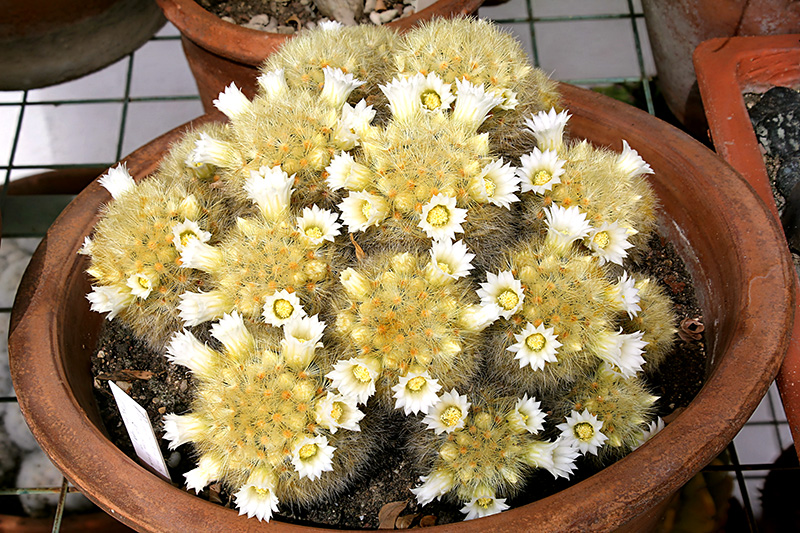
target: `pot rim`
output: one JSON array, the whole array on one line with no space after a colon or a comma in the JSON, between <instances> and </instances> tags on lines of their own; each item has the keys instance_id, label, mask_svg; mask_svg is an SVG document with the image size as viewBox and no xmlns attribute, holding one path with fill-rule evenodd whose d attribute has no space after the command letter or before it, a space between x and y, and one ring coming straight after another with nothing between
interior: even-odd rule
<instances>
[{"instance_id":1,"label":"pot rim","mask_svg":"<svg viewBox=\"0 0 800 533\"><path fill-rule=\"evenodd\" d=\"M257 67L291 35L266 32L248 28L224 21L204 9L193 0L156 0L168 20L175 25L183 36L202 48L233 61ZM437 0L434 4L407 17L390 22L386 26L398 31L404 31L436 16L469 15L478 9L484 0Z\"/></svg>"},{"instance_id":2,"label":"pot rim","mask_svg":"<svg viewBox=\"0 0 800 533\"><path fill-rule=\"evenodd\" d=\"M714 213L730 239L737 262L733 266L749 284L739 300L732 302L739 312L733 313L737 335L722 347L713 337L709 344L724 352L700 393L676 419L640 449L593 476L547 498L482 519L441 526L438 531L580 530L606 532L641 514L663 500L715 457L728 443L756 407L777 372L789 338L782 334L792 326L794 304L791 264L779 228L762 203L736 173L702 145L671 126L639 110L590 91L563 84L559 87L576 126L601 123L610 126L600 144L619 144L618 126L646 160L667 161L679 170L699 168L698 183L681 184L698 193L712 206L728 206L732 209ZM9 346L12 375L23 412L38 442L68 478L102 508L129 525L143 531L165 531L185 518L197 530L236 527L246 531L266 528L271 531L329 531L273 521L267 525L236 516L236 511L210 503L158 479L117 449L87 417L67 383L55 333L69 321L68 307L52 305L52 294L58 294L84 234L89 234L97 219L97 206L110 198L96 181L80 194L54 224L31 262L14 305ZM141 169L154 169L159 156L155 144L176 139L175 130L129 155L127 161L134 175ZM692 252L676 224L666 229ZM81 233L74 241L57 236L75 226Z\"/></svg>"}]
</instances>

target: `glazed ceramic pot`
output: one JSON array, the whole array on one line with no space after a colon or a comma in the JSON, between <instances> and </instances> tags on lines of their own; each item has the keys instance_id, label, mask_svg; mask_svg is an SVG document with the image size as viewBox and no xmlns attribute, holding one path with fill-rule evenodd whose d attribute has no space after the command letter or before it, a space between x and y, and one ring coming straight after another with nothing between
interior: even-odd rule
<instances>
[{"instance_id":1,"label":"glazed ceramic pot","mask_svg":"<svg viewBox=\"0 0 800 533\"><path fill-rule=\"evenodd\" d=\"M706 124L691 57L696 46L706 39L721 37L786 34L800 32L800 3L789 0L642 0L643 8L650 42L658 74L658 85L670 109L685 126L697 136L705 136Z\"/></svg>"},{"instance_id":2,"label":"glazed ceramic pot","mask_svg":"<svg viewBox=\"0 0 800 533\"><path fill-rule=\"evenodd\" d=\"M775 219L779 219L766 168L742 93L762 93L776 86L800 88L800 34L788 35L713 39L702 43L694 53L695 67L711 135L717 152L743 176L768 206ZM782 401L794 440L796 450L800 457L800 320L796 320L792 332L791 342L777 381Z\"/></svg>"},{"instance_id":3,"label":"glazed ceramic pot","mask_svg":"<svg viewBox=\"0 0 800 533\"><path fill-rule=\"evenodd\" d=\"M152 0L4 0L0 0L0 69L0 90L14 90L31 89L63 82L89 73L110 64L136 49L149 39L166 21Z\"/></svg>"},{"instance_id":4,"label":"glazed ceramic pot","mask_svg":"<svg viewBox=\"0 0 800 533\"><path fill-rule=\"evenodd\" d=\"M183 48L197 85L205 113L217 112L212 102L232 81L251 99L255 94L258 68L268 56L277 50L290 35L264 32L229 23L204 9L193 0L156 0L167 19L180 30ZM386 26L402 32L424 21L436 17L450 17L461 14L470 14L476 11L484 0L438 0L428 7L408 17L392 21Z\"/></svg>"},{"instance_id":5,"label":"glazed ceramic pot","mask_svg":"<svg viewBox=\"0 0 800 533\"><path fill-rule=\"evenodd\" d=\"M563 102L572 114L570 129L572 136L619 150L625 138L656 171L651 181L660 202L660 230L676 247L694 280L706 327L708 374L706 384L689 405L667 427L641 448L595 475L545 499L485 518L435 527L435 531L491 532L526 531L647 531L669 497L725 447L755 409L778 370L785 352L794 312L794 290L790 259L779 226L758 198L737 173L706 148L683 133L641 111L598 94L562 84ZM122 521L141 531L249 531L302 532L314 530L273 520L267 525L237 515L237 511L207 502L158 478L115 447L106 436L93 397L90 360L104 316L90 311L85 295L90 289L86 258L76 253L99 219L98 207L111 197L96 181L81 193L54 224L35 255L17 294L10 329L10 356L12 375L24 415L41 445L68 478L90 498ZM139 179L154 171L168 147L180 134L174 130L127 157L128 169Z\"/></svg>"}]
</instances>

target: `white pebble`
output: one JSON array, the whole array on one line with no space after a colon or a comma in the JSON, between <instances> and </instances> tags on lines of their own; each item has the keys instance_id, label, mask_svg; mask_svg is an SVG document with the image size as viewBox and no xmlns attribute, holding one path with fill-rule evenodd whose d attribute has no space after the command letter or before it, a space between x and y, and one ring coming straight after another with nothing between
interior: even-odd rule
<instances>
[{"instance_id":1,"label":"white pebble","mask_svg":"<svg viewBox=\"0 0 800 533\"><path fill-rule=\"evenodd\" d=\"M380 25L381 23L381 14L375 11L374 11L369 14L369 18L372 23L376 25Z\"/></svg>"},{"instance_id":2,"label":"white pebble","mask_svg":"<svg viewBox=\"0 0 800 533\"><path fill-rule=\"evenodd\" d=\"M381 24L387 23L397 18L398 14L398 9L390 9L380 13L380 20Z\"/></svg>"},{"instance_id":3,"label":"white pebble","mask_svg":"<svg viewBox=\"0 0 800 533\"><path fill-rule=\"evenodd\" d=\"M366 0L364 7L364 13L370 13L374 11L375 11L376 1L378 0Z\"/></svg>"},{"instance_id":4,"label":"white pebble","mask_svg":"<svg viewBox=\"0 0 800 533\"><path fill-rule=\"evenodd\" d=\"M269 24L271 18L266 14L259 14L252 17L249 22L251 24L257 24L265 26Z\"/></svg>"},{"instance_id":5,"label":"white pebble","mask_svg":"<svg viewBox=\"0 0 800 533\"><path fill-rule=\"evenodd\" d=\"M223 16L222 18L221 16L221 20L234 24L236 24L235 20L231 17L227 16Z\"/></svg>"}]
</instances>

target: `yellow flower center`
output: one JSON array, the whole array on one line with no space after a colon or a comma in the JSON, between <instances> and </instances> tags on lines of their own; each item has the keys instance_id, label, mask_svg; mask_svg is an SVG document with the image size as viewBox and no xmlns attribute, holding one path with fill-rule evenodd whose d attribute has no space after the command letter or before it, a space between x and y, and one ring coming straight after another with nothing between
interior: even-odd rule
<instances>
[{"instance_id":1,"label":"yellow flower center","mask_svg":"<svg viewBox=\"0 0 800 533\"><path fill-rule=\"evenodd\" d=\"M426 383L426 379L422 376L416 376L408 381L406 387L410 390L415 392L420 390Z\"/></svg>"},{"instance_id":2,"label":"yellow flower center","mask_svg":"<svg viewBox=\"0 0 800 533\"><path fill-rule=\"evenodd\" d=\"M547 184L552 178L552 174L546 170L540 170L534 175L533 180L533 184L537 186L541 186Z\"/></svg>"},{"instance_id":3,"label":"yellow flower center","mask_svg":"<svg viewBox=\"0 0 800 533\"><path fill-rule=\"evenodd\" d=\"M179 236L180 240L182 246L186 246L191 239L196 238L197 238L197 235L193 232L189 230L184 230L186 231L181 232Z\"/></svg>"},{"instance_id":4,"label":"yellow flower center","mask_svg":"<svg viewBox=\"0 0 800 533\"><path fill-rule=\"evenodd\" d=\"M607 231L602 231L595 234L592 240L599 248L606 248L610 242L610 237Z\"/></svg>"},{"instance_id":5,"label":"yellow flower center","mask_svg":"<svg viewBox=\"0 0 800 533\"><path fill-rule=\"evenodd\" d=\"M477 506L478 504L481 508L486 509L492 504L493 500L493 498L485 497L484 498L480 498L476 500Z\"/></svg>"},{"instance_id":6,"label":"yellow flower center","mask_svg":"<svg viewBox=\"0 0 800 533\"><path fill-rule=\"evenodd\" d=\"M426 220L429 224L434 227L441 227L445 225L449 222L450 216L449 210L446 206L442 205L437 205L429 210Z\"/></svg>"},{"instance_id":7,"label":"yellow flower center","mask_svg":"<svg viewBox=\"0 0 800 533\"><path fill-rule=\"evenodd\" d=\"M140 276L136 279L138 284L142 289L150 289L152 288L152 284L149 278L148 278L144 276Z\"/></svg>"},{"instance_id":8,"label":"yellow flower center","mask_svg":"<svg viewBox=\"0 0 800 533\"><path fill-rule=\"evenodd\" d=\"M484 184L485 189L488 197L493 197L496 190L497 186L495 182L488 178L483 178Z\"/></svg>"},{"instance_id":9,"label":"yellow flower center","mask_svg":"<svg viewBox=\"0 0 800 533\"><path fill-rule=\"evenodd\" d=\"M253 488L257 494L264 496L269 495L270 491L271 490L259 487L253 487Z\"/></svg>"},{"instance_id":10,"label":"yellow flower center","mask_svg":"<svg viewBox=\"0 0 800 533\"><path fill-rule=\"evenodd\" d=\"M361 365L354 365L352 371L353 375L358 381L362 383L366 383L371 380L371 376L369 370L365 366Z\"/></svg>"},{"instance_id":11,"label":"yellow flower center","mask_svg":"<svg viewBox=\"0 0 800 533\"><path fill-rule=\"evenodd\" d=\"M516 307L519 302L519 297L516 292L510 289L507 289L498 295L497 300L498 304L506 311L510 310Z\"/></svg>"},{"instance_id":12,"label":"yellow flower center","mask_svg":"<svg viewBox=\"0 0 800 533\"><path fill-rule=\"evenodd\" d=\"M573 430L576 437L580 440L585 442L591 440L593 437L595 432L594 428L591 423L585 422L580 422L574 426Z\"/></svg>"},{"instance_id":13,"label":"yellow flower center","mask_svg":"<svg viewBox=\"0 0 800 533\"><path fill-rule=\"evenodd\" d=\"M532 351L538 352L544 348L546 340L543 334L539 333L534 334L530 335L526 338L525 342L528 348Z\"/></svg>"},{"instance_id":14,"label":"yellow flower center","mask_svg":"<svg viewBox=\"0 0 800 533\"><path fill-rule=\"evenodd\" d=\"M286 299L276 299L273 305L273 311L276 317L282 320L289 318L293 313L294 309L293 305Z\"/></svg>"},{"instance_id":15,"label":"yellow flower center","mask_svg":"<svg viewBox=\"0 0 800 533\"><path fill-rule=\"evenodd\" d=\"M302 446L298 453L299 457L304 460L308 459L316 455L318 450L318 446L314 443L310 443Z\"/></svg>"},{"instance_id":16,"label":"yellow flower center","mask_svg":"<svg viewBox=\"0 0 800 533\"><path fill-rule=\"evenodd\" d=\"M527 422L528 418L529 420L529 415L528 415L521 411L518 411L519 414L523 422Z\"/></svg>"},{"instance_id":17,"label":"yellow flower center","mask_svg":"<svg viewBox=\"0 0 800 533\"><path fill-rule=\"evenodd\" d=\"M428 89L421 94L421 101L423 106L429 110L434 110L440 107L442 103L441 97L439 95L436 91L432 89Z\"/></svg>"},{"instance_id":18,"label":"yellow flower center","mask_svg":"<svg viewBox=\"0 0 800 533\"><path fill-rule=\"evenodd\" d=\"M334 402L332 405L331 412L330 414L332 419L337 422L339 421L344 411L342 402Z\"/></svg>"},{"instance_id":19,"label":"yellow flower center","mask_svg":"<svg viewBox=\"0 0 800 533\"><path fill-rule=\"evenodd\" d=\"M323 231L317 226L313 226L306 229L305 232L306 236L312 239L321 239L324 235Z\"/></svg>"},{"instance_id":20,"label":"yellow flower center","mask_svg":"<svg viewBox=\"0 0 800 533\"><path fill-rule=\"evenodd\" d=\"M365 219L369 219L371 209L371 205L370 202L365 200L362 204L361 209L362 215L363 215Z\"/></svg>"},{"instance_id":21,"label":"yellow flower center","mask_svg":"<svg viewBox=\"0 0 800 533\"><path fill-rule=\"evenodd\" d=\"M461 420L462 414L461 409L455 406L450 406L445 409L440 416L440 420L444 425L449 427L457 424Z\"/></svg>"},{"instance_id":22,"label":"yellow flower center","mask_svg":"<svg viewBox=\"0 0 800 533\"><path fill-rule=\"evenodd\" d=\"M449 265L443 262L441 262L437 261L437 265L439 269L443 272L447 274L452 274L452 270Z\"/></svg>"}]
</instances>

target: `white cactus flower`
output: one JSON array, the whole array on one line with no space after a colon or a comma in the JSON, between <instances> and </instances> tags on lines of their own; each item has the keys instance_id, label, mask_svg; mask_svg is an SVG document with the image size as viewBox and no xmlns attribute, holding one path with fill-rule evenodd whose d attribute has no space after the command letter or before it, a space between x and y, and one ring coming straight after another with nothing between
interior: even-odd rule
<instances>
[{"instance_id":1,"label":"white cactus flower","mask_svg":"<svg viewBox=\"0 0 800 533\"><path fill-rule=\"evenodd\" d=\"M207 244L200 239L191 238L187 240L180 253L181 268L191 268L210 273L216 272L224 266L224 261L222 249Z\"/></svg>"},{"instance_id":2,"label":"white cactus flower","mask_svg":"<svg viewBox=\"0 0 800 533\"><path fill-rule=\"evenodd\" d=\"M499 109L506 110L512 110L516 108L519 104L517 97L517 93L512 90L508 88L503 89L499 88L494 88L489 91L496 96L504 98L503 99L502 103L497 106Z\"/></svg>"},{"instance_id":3,"label":"white cactus flower","mask_svg":"<svg viewBox=\"0 0 800 533\"><path fill-rule=\"evenodd\" d=\"M503 103L505 99L501 96L497 96L486 92L483 85L476 85L466 80L456 80L457 91L455 105L451 117L454 122L461 123L477 130L486 119L490 111L497 106Z\"/></svg>"},{"instance_id":4,"label":"white cactus flower","mask_svg":"<svg viewBox=\"0 0 800 533\"><path fill-rule=\"evenodd\" d=\"M333 157L325 171L329 174L325 179L327 184L330 189L335 190L346 189L352 191L361 191L372 182L372 171L366 166L356 162L352 156L346 152L341 152Z\"/></svg>"},{"instance_id":5,"label":"white cactus flower","mask_svg":"<svg viewBox=\"0 0 800 533\"><path fill-rule=\"evenodd\" d=\"M332 458L333 454L336 448L329 445L326 436L318 436L316 437L306 437L302 439L293 447L291 461L297 471L300 478L307 478L312 481L318 479L324 471L333 471Z\"/></svg>"},{"instance_id":6,"label":"white cactus flower","mask_svg":"<svg viewBox=\"0 0 800 533\"><path fill-rule=\"evenodd\" d=\"M641 434L637 439L637 443L633 446L631 448L632 451L637 449L653 437L662 430L664 429L665 425L664 421L661 417L657 417L655 421L650 422L646 430L643 430Z\"/></svg>"},{"instance_id":7,"label":"white cactus flower","mask_svg":"<svg viewBox=\"0 0 800 533\"><path fill-rule=\"evenodd\" d=\"M323 88L320 95L320 98L336 108L341 108L353 90L366 82L355 79L352 74L346 74L340 68L324 67L323 70L324 79Z\"/></svg>"},{"instance_id":8,"label":"white cactus flower","mask_svg":"<svg viewBox=\"0 0 800 533\"><path fill-rule=\"evenodd\" d=\"M334 140L339 148L343 150L350 150L359 145L361 140L369 129L370 125L376 114L376 112L371 105L367 105L365 100L361 99L355 106L345 103L342 107L341 116L334 130Z\"/></svg>"},{"instance_id":9,"label":"white cactus flower","mask_svg":"<svg viewBox=\"0 0 800 533\"><path fill-rule=\"evenodd\" d=\"M533 467L547 469L556 479L562 477L568 480L575 468L575 461L579 455L579 451L568 443L561 436L552 442L538 442L536 441L529 443L525 449L525 461Z\"/></svg>"},{"instance_id":10,"label":"white cactus flower","mask_svg":"<svg viewBox=\"0 0 800 533\"><path fill-rule=\"evenodd\" d=\"M108 169L108 172L99 178L99 184L109 191L113 199L118 199L127 192L134 189L136 185L128 171L125 163L119 163L116 167Z\"/></svg>"},{"instance_id":11,"label":"white cactus flower","mask_svg":"<svg viewBox=\"0 0 800 533\"><path fill-rule=\"evenodd\" d=\"M363 191L351 192L338 206L341 212L342 220L348 227L349 233L354 233L359 231L363 231L372 226L378 226L386 217L388 213L388 206L384 199L379 196Z\"/></svg>"},{"instance_id":12,"label":"white cactus flower","mask_svg":"<svg viewBox=\"0 0 800 533\"><path fill-rule=\"evenodd\" d=\"M208 429L207 424L195 413L191 413L184 415L179 415L172 413L163 416L164 439L169 441L168 449L174 450L183 444L193 441L204 434Z\"/></svg>"},{"instance_id":13,"label":"white cactus flower","mask_svg":"<svg viewBox=\"0 0 800 533\"><path fill-rule=\"evenodd\" d=\"M194 326L212 320L219 318L232 308L232 306L222 292L217 290L195 293L191 292L187 292L179 296L180 302L178 305L179 315L186 326Z\"/></svg>"},{"instance_id":14,"label":"white cactus flower","mask_svg":"<svg viewBox=\"0 0 800 533\"><path fill-rule=\"evenodd\" d=\"M505 498L496 498L492 493L488 492L480 497L474 497L459 510L466 515L464 520L469 520L488 516L499 513L509 508Z\"/></svg>"},{"instance_id":15,"label":"white cactus flower","mask_svg":"<svg viewBox=\"0 0 800 533\"><path fill-rule=\"evenodd\" d=\"M521 166L518 170L518 175L521 180L521 192L527 192L531 191L537 194L541 195L552 189L555 184L561 183L560 177L565 173L564 167L566 161L558 157L558 153L554 150L547 150L541 151L536 146L531 153L522 155L520 159Z\"/></svg>"},{"instance_id":16,"label":"white cactus flower","mask_svg":"<svg viewBox=\"0 0 800 533\"><path fill-rule=\"evenodd\" d=\"M457 429L463 428L471 405L466 395L459 395L455 388L449 392L445 392L430 409L423 422L438 435L444 432L451 433Z\"/></svg>"},{"instance_id":17,"label":"white cactus flower","mask_svg":"<svg viewBox=\"0 0 800 533\"><path fill-rule=\"evenodd\" d=\"M93 242L90 237L86 236L83 241L82 245L78 251L78 254L83 255L91 256L93 253Z\"/></svg>"},{"instance_id":18,"label":"white cactus flower","mask_svg":"<svg viewBox=\"0 0 800 533\"><path fill-rule=\"evenodd\" d=\"M252 470L245 483L233 494L236 506L239 510L239 515L246 515L250 518L255 517L260 521L269 522L273 513L278 511L279 500L275 492L275 487L277 483L275 474L263 467L257 467Z\"/></svg>"},{"instance_id":19,"label":"white cactus flower","mask_svg":"<svg viewBox=\"0 0 800 533\"><path fill-rule=\"evenodd\" d=\"M423 76L419 74L408 78L395 78L385 85L378 86L388 99L393 121L400 122L406 121L413 118L420 112L421 104L420 96Z\"/></svg>"},{"instance_id":20,"label":"white cactus flower","mask_svg":"<svg viewBox=\"0 0 800 533\"><path fill-rule=\"evenodd\" d=\"M469 253L467 246L461 240L454 242L447 240L433 242L430 252L431 261L426 269L426 275L431 282L435 282L440 284L467 276L473 268L471 261L475 258L475 254Z\"/></svg>"},{"instance_id":21,"label":"white cactus flower","mask_svg":"<svg viewBox=\"0 0 800 533\"><path fill-rule=\"evenodd\" d=\"M364 418L365 414L359 410L355 399L339 394L328 392L325 397L318 401L315 407L315 417L317 424L327 429L334 435L339 428L353 431L360 431L359 422Z\"/></svg>"},{"instance_id":22,"label":"white cactus flower","mask_svg":"<svg viewBox=\"0 0 800 533\"><path fill-rule=\"evenodd\" d=\"M467 210L456 207L456 198L449 196L440 193L432 197L430 201L423 205L420 220L418 226L425 231L427 236L435 241L448 240L452 240L456 233L463 233L463 228L460 224L466 220Z\"/></svg>"},{"instance_id":23,"label":"white cactus flower","mask_svg":"<svg viewBox=\"0 0 800 533\"><path fill-rule=\"evenodd\" d=\"M91 303L91 310L96 312L103 313L108 312L107 319L111 320L132 303L134 297L129 290L123 290L115 286L92 286L92 292L86 295L87 300Z\"/></svg>"},{"instance_id":24,"label":"white cactus flower","mask_svg":"<svg viewBox=\"0 0 800 533\"><path fill-rule=\"evenodd\" d=\"M531 369L535 371L544 369L547 363L557 363L557 349L562 346L554 332L554 327L546 328L543 323L536 326L529 322L519 334L514 335L516 343L508 347L507 350L516 354L514 358L519 361L520 368L530 365Z\"/></svg>"},{"instance_id":25,"label":"white cactus flower","mask_svg":"<svg viewBox=\"0 0 800 533\"><path fill-rule=\"evenodd\" d=\"M611 299L627 313L631 319L637 316L641 310L640 303L639 289L635 286L636 282L635 279L629 276L626 270L622 276L618 278L617 284L613 286L610 292Z\"/></svg>"},{"instance_id":26,"label":"white cactus flower","mask_svg":"<svg viewBox=\"0 0 800 533\"><path fill-rule=\"evenodd\" d=\"M520 432L526 431L532 434L538 433L544 429L544 422L546 415L540 408L541 403L534 398L528 398L527 392L523 397L517 400L514 410L508 416L508 420L515 429Z\"/></svg>"},{"instance_id":27,"label":"white cactus flower","mask_svg":"<svg viewBox=\"0 0 800 533\"><path fill-rule=\"evenodd\" d=\"M340 275L340 281L348 295L353 298L362 299L371 293L371 284L369 280L357 271L351 268L346 268Z\"/></svg>"},{"instance_id":28,"label":"white cactus flower","mask_svg":"<svg viewBox=\"0 0 800 533\"><path fill-rule=\"evenodd\" d=\"M231 120L237 119L251 111L251 102L237 86L233 82L222 92L220 92L218 98L212 101L214 106Z\"/></svg>"},{"instance_id":29,"label":"white cactus flower","mask_svg":"<svg viewBox=\"0 0 800 533\"><path fill-rule=\"evenodd\" d=\"M228 142L215 139L205 133L201 133L199 138L195 142L195 148L189 155L186 161L187 166L194 167L198 167L208 164L225 168L236 168L240 166L242 162L241 157L232 144Z\"/></svg>"},{"instance_id":30,"label":"white cactus flower","mask_svg":"<svg viewBox=\"0 0 800 533\"><path fill-rule=\"evenodd\" d=\"M286 289L282 289L265 298L262 315L266 323L276 327L280 327L292 320L306 316L305 312L298 297L295 293L289 293Z\"/></svg>"},{"instance_id":31,"label":"white cactus flower","mask_svg":"<svg viewBox=\"0 0 800 533\"><path fill-rule=\"evenodd\" d=\"M187 488L193 490L197 493L201 491L211 482L219 479L223 470L223 460L215 455L203 454L198 461L198 466L194 469L184 474L186 481Z\"/></svg>"},{"instance_id":32,"label":"white cactus flower","mask_svg":"<svg viewBox=\"0 0 800 533\"><path fill-rule=\"evenodd\" d=\"M592 251L592 255L596 256L600 265L610 262L622 266L624 258L627 257L627 249L634 247L627 239L628 233L626 229L615 222L611 223L605 223L599 228L592 228L584 241L588 248Z\"/></svg>"},{"instance_id":33,"label":"white cactus flower","mask_svg":"<svg viewBox=\"0 0 800 533\"><path fill-rule=\"evenodd\" d=\"M255 341L253 336L247 328L241 315L234 310L233 312L224 314L221 319L211 326L211 335L223 344L225 351L229 354L244 355L253 351L255 347Z\"/></svg>"},{"instance_id":34,"label":"white cactus flower","mask_svg":"<svg viewBox=\"0 0 800 533\"><path fill-rule=\"evenodd\" d=\"M479 202L485 203L487 202L500 207L510 208L510 203L520 201L516 194L519 189L521 179L517 174L517 169L509 163L503 165L503 159L501 158L485 165L480 174L472 179L469 190L470 196Z\"/></svg>"},{"instance_id":35,"label":"white cactus flower","mask_svg":"<svg viewBox=\"0 0 800 533\"><path fill-rule=\"evenodd\" d=\"M586 214L581 211L577 206L566 208L554 204L549 207L544 209L548 231L546 239L550 243L561 249L569 248L574 241L585 238L589 233L591 227L589 223L586 219Z\"/></svg>"},{"instance_id":36,"label":"white cactus flower","mask_svg":"<svg viewBox=\"0 0 800 533\"><path fill-rule=\"evenodd\" d=\"M321 340L326 324L318 319L318 314L310 317L306 316L293 319L283 325L284 337L281 341L282 352L287 363L295 369L305 369L312 360L316 349L323 346Z\"/></svg>"},{"instance_id":37,"label":"white cactus flower","mask_svg":"<svg viewBox=\"0 0 800 533\"><path fill-rule=\"evenodd\" d=\"M515 279L511 271L502 271L496 274L487 271L487 282L480 284L477 294L481 299L481 305L488 309L493 309L497 316L509 319L516 313L521 310L525 297L523 288L520 280Z\"/></svg>"},{"instance_id":38,"label":"white cactus flower","mask_svg":"<svg viewBox=\"0 0 800 533\"><path fill-rule=\"evenodd\" d=\"M150 277L142 273L135 273L127 279L126 284L131 290L131 294L136 297L146 300L151 293L155 285L155 281Z\"/></svg>"},{"instance_id":39,"label":"white cactus flower","mask_svg":"<svg viewBox=\"0 0 800 533\"><path fill-rule=\"evenodd\" d=\"M334 365L333 370L326 375L332 382L332 386L338 390L342 395L356 399L357 403L362 404L366 404L368 399L375 393L375 382L378 376L378 372L373 367L372 362L362 358L351 358L345 361L341 360Z\"/></svg>"},{"instance_id":40,"label":"white cactus flower","mask_svg":"<svg viewBox=\"0 0 800 533\"><path fill-rule=\"evenodd\" d=\"M539 149L543 151L548 150L560 151L563 146L563 134L565 126L571 115L566 110L556 113L554 107L547 112L541 111L525 121L526 125L533 134L536 140Z\"/></svg>"},{"instance_id":41,"label":"white cactus flower","mask_svg":"<svg viewBox=\"0 0 800 533\"><path fill-rule=\"evenodd\" d=\"M438 400L437 394L442 387L437 380L432 378L427 371L423 372L410 372L405 376L400 377L397 384L392 387L393 396L396 400L395 405L395 409L403 409L405 415L416 414L420 412L427 414L430 409Z\"/></svg>"},{"instance_id":42,"label":"white cactus flower","mask_svg":"<svg viewBox=\"0 0 800 533\"><path fill-rule=\"evenodd\" d=\"M461 313L459 319L460 325L466 330L472 332L480 332L497 320L500 316L500 310L499 306L493 305L488 306L478 305L467 305Z\"/></svg>"},{"instance_id":43,"label":"white cactus flower","mask_svg":"<svg viewBox=\"0 0 800 533\"><path fill-rule=\"evenodd\" d=\"M643 356L644 348L648 343L642 340L643 332L639 331L629 334L623 334L621 328L619 332L606 332L599 337L596 353L603 360L608 363L612 371L627 378L635 376L640 371L645 363Z\"/></svg>"},{"instance_id":44,"label":"white cactus flower","mask_svg":"<svg viewBox=\"0 0 800 533\"><path fill-rule=\"evenodd\" d=\"M317 27L325 31L331 31L339 29L344 27L343 23L333 20L325 20L318 22Z\"/></svg>"},{"instance_id":45,"label":"white cactus flower","mask_svg":"<svg viewBox=\"0 0 800 533\"><path fill-rule=\"evenodd\" d=\"M279 69L261 74L257 79L257 81L264 95L270 98L275 98L285 96L289 89L285 77L285 71L283 67Z\"/></svg>"},{"instance_id":46,"label":"white cactus flower","mask_svg":"<svg viewBox=\"0 0 800 533\"><path fill-rule=\"evenodd\" d=\"M196 221L185 219L183 222L174 224L171 229L173 237L173 244L180 253L191 239L195 239L203 243L207 243L211 238L211 233L203 230Z\"/></svg>"},{"instance_id":47,"label":"white cactus flower","mask_svg":"<svg viewBox=\"0 0 800 533\"><path fill-rule=\"evenodd\" d=\"M313 204L311 208L305 207L302 212L301 216L297 220L298 229L304 237L313 244L318 246L322 244L326 241L333 242L335 237L340 234L341 224L338 223L338 214L318 207L319 206Z\"/></svg>"},{"instance_id":48,"label":"white cactus flower","mask_svg":"<svg viewBox=\"0 0 800 533\"><path fill-rule=\"evenodd\" d=\"M577 448L583 455L590 454L597 455L598 450L608 438L601 431L604 422L598 420L597 417L586 409L579 413L573 410L564 423L555 426L560 430L565 443Z\"/></svg>"},{"instance_id":49,"label":"white cactus flower","mask_svg":"<svg viewBox=\"0 0 800 533\"><path fill-rule=\"evenodd\" d=\"M439 499L453 488L455 484L453 477L449 473L436 469L427 476L420 476L421 485L411 490L420 505L426 505L435 499Z\"/></svg>"},{"instance_id":50,"label":"white cactus flower","mask_svg":"<svg viewBox=\"0 0 800 533\"><path fill-rule=\"evenodd\" d=\"M266 219L274 221L283 213L288 210L295 181L295 175L290 176L278 166L271 167L263 166L257 171L250 171L250 176L245 182L244 187L250 199L255 202Z\"/></svg>"},{"instance_id":51,"label":"white cactus flower","mask_svg":"<svg viewBox=\"0 0 800 533\"><path fill-rule=\"evenodd\" d=\"M185 367L192 371L195 375L202 376L206 376L210 373L214 360L218 358L220 354L203 343L198 340L193 334L184 328L181 332L175 332L172 336L167 346L165 355L170 363L177 364Z\"/></svg>"},{"instance_id":52,"label":"white cactus flower","mask_svg":"<svg viewBox=\"0 0 800 533\"><path fill-rule=\"evenodd\" d=\"M420 107L423 112L438 112L448 110L456 97L451 93L451 84L444 82L440 76L432 72L425 77L421 74L416 74L419 78L418 88L419 92Z\"/></svg>"},{"instance_id":53,"label":"white cactus flower","mask_svg":"<svg viewBox=\"0 0 800 533\"><path fill-rule=\"evenodd\" d=\"M629 178L634 178L646 174L653 174L653 170L636 151L630 147L626 140L622 140L623 150L617 157L616 165L618 170Z\"/></svg>"}]
</instances>

